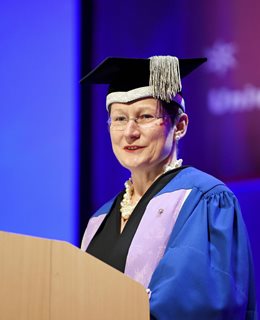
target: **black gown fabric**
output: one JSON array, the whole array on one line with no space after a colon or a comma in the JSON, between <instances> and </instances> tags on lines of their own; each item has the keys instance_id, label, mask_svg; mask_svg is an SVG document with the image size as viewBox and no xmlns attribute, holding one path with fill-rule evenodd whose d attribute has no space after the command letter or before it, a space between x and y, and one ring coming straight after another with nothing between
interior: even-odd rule
<instances>
[{"instance_id":1,"label":"black gown fabric","mask_svg":"<svg viewBox=\"0 0 260 320\"><path fill-rule=\"evenodd\" d=\"M152 198L170 181L183 169L188 166L184 166L165 173L161 176L153 183L140 200L131 215L122 233L120 233L120 226L121 220L120 205L125 191L122 191L116 198L109 213L104 220L87 248L86 252L90 254L122 272L124 272L128 251L136 231L144 213L147 205Z\"/></svg>"}]
</instances>

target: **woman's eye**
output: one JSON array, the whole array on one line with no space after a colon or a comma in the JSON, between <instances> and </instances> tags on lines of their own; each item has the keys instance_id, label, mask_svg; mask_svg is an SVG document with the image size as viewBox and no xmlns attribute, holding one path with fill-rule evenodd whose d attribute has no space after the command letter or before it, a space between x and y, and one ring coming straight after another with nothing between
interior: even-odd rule
<instances>
[{"instance_id":1,"label":"woman's eye","mask_svg":"<svg viewBox=\"0 0 260 320\"><path fill-rule=\"evenodd\" d=\"M119 122L123 122L127 120L128 119L124 116L118 116L114 118L113 121Z\"/></svg>"},{"instance_id":2,"label":"woman's eye","mask_svg":"<svg viewBox=\"0 0 260 320\"><path fill-rule=\"evenodd\" d=\"M138 117L141 119L150 119L154 118L154 116L150 114L143 114Z\"/></svg>"}]
</instances>

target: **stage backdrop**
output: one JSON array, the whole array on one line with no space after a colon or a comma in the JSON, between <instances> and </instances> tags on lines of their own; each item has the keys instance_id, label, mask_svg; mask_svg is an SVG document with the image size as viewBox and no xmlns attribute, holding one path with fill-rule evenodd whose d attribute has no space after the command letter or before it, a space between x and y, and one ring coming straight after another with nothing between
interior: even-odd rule
<instances>
[{"instance_id":1,"label":"stage backdrop","mask_svg":"<svg viewBox=\"0 0 260 320\"><path fill-rule=\"evenodd\" d=\"M188 134L180 143L180 157L184 159L184 164L192 165L214 175L228 183L236 193L241 203L252 243L256 269L260 269L260 257L257 249L260 205L258 200L260 195L260 150L258 141L260 136L260 93L259 62L260 50L259 41L260 21L259 17L260 5L259 0L180 1L164 0L155 3L147 0L118 1L95 0L93 17L94 25L92 57L92 66L95 66L108 56L145 57L168 54L183 57L207 56L210 61L183 81L184 91L190 122ZM93 134L91 146L92 164L91 182L93 206L90 210L89 215L108 199L124 188L123 184L130 174L118 164L112 153L106 125L105 97L106 87L96 86L93 89L92 104L86 107L93 108L92 122Z\"/></svg>"},{"instance_id":2,"label":"stage backdrop","mask_svg":"<svg viewBox=\"0 0 260 320\"><path fill-rule=\"evenodd\" d=\"M78 38L79 28L77 1L72 0L58 1L43 0L37 1L25 1L11 0L1 1L0 9L0 152L0 230L64 240L77 243L77 106L78 66L77 62L79 58L78 45Z\"/></svg>"}]
</instances>

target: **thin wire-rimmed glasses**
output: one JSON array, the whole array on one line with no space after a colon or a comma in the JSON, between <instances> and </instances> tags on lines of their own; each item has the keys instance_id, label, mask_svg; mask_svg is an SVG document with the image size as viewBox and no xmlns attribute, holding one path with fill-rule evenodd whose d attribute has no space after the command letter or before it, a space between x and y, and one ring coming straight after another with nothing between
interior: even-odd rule
<instances>
[{"instance_id":1,"label":"thin wire-rimmed glasses","mask_svg":"<svg viewBox=\"0 0 260 320\"><path fill-rule=\"evenodd\" d=\"M134 118L129 118L126 116L113 116L109 118L107 122L111 130L117 131L121 131L125 130L127 125L130 120L133 120L138 127L143 128L148 128L161 123L157 121L160 119L163 119L171 117L169 115L165 115L155 116L157 115L143 114L145 115L141 115Z\"/></svg>"}]
</instances>

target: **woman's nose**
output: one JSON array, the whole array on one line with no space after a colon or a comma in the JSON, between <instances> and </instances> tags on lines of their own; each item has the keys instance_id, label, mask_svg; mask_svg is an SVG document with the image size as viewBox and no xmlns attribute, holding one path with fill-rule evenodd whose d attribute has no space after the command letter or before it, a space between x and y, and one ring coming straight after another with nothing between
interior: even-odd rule
<instances>
[{"instance_id":1,"label":"woman's nose","mask_svg":"<svg viewBox=\"0 0 260 320\"><path fill-rule=\"evenodd\" d=\"M129 119L128 123L127 123L125 128L124 131L124 135L126 138L135 139L139 138L140 136L140 130L138 125L135 121L134 119Z\"/></svg>"}]
</instances>

